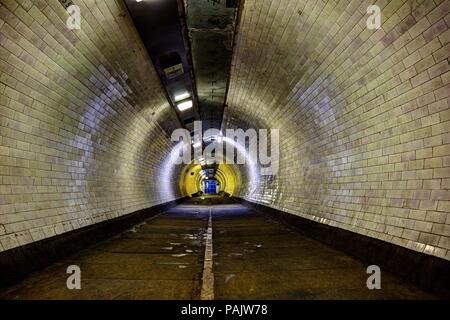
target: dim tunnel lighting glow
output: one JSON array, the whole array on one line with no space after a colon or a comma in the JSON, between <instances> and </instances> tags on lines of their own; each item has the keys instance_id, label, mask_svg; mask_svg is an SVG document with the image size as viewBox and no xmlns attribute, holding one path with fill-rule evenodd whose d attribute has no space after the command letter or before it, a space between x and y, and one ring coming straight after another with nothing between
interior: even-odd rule
<instances>
[{"instance_id":1,"label":"dim tunnel lighting glow","mask_svg":"<svg viewBox=\"0 0 450 320\"><path fill-rule=\"evenodd\" d=\"M190 97L190 93L186 92L182 93L181 93L177 95L175 95L175 100L176 102L184 100Z\"/></svg>"},{"instance_id":2,"label":"dim tunnel lighting glow","mask_svg":"<svg viewBox=\"0 0 450 320\"><path fill-rule=\"evenodd\" d=\"M192 100L191 100L184 102L177 105L178 110L180 111L184 111L189 109L192 108L193 104Z\"/></svg>"}]
</instances>

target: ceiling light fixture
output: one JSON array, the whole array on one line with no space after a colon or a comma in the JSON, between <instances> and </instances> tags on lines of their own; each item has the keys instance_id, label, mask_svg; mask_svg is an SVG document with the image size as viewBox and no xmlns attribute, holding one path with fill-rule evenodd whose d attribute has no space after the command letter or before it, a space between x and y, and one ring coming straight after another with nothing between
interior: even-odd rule
<instances>
[{"instance_id":1,"label":"ceiling light fixture","mask_svg":"<svg viewBox=\"0 0 450 320\"><path fill-rule=\"evenodd\" d=\"M188 100L188 101L178 104L177 107L179 111L184 111L189 109L192 108L193 104L193 101L192 100Z\"/></svg>"},{"instance_id":2,"label":"ceiling light fixture","mask_svg":"<svg viewBox=\"0 0 450 320\"><path fill-rule=\"evenodd\" d=\"M184 100L190 97L190 93L189 92L186 92L182 93L175 95L175 101L177 102L183 100Z\"/></svg>"}]
</instances>

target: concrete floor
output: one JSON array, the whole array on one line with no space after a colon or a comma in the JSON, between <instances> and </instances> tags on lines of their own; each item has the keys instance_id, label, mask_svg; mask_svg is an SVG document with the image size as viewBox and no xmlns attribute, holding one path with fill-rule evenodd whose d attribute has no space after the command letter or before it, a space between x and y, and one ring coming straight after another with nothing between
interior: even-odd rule
<instances>
[{"instance_id":1,"label":"concrete floor","mask_svg":"<svg viewBox=\"0 0 450 320\"><path fill-rule=\"evenodd\" d=\"M201 294L206 232L211 210L213 233L213 251L214 293L215 299L431 299L435 297L383 271L381 290L370 290L366 288L367 266L347 255L306 237L267 217L227 200L207 199L189 201L165 213L152 218L130 230L38 272L14 286L0 291L0 299L199 299ZM77 265L81 268L82 290L68 290L66 286L67 275L66 270L69 265Z\"/></svg>"}]
</instances>

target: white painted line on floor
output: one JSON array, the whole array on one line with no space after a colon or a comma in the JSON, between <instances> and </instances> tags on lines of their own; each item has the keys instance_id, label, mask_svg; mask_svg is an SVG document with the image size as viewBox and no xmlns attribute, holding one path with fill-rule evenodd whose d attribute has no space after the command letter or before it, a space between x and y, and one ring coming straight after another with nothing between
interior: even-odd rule
<instances>
[{"instance_id":1,"label":"white painted line on floor","mask_svg":"<svg viewBox=\"0 0 450 320\"><path fill-rule=\"evenodd\" d=\"M209 214L208 227L206 235L206 240L204 262L203 274L202 279L201 300L214 300L214 285L213 262L213 241L212 237L213 233L212 226L212 209L210 206L209 210Z\"/></svg>"}]
</instances>

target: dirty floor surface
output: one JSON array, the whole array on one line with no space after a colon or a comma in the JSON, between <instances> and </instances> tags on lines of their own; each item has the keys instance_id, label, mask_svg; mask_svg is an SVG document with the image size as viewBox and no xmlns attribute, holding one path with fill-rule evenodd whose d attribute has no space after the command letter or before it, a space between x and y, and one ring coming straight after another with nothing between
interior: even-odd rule
<instances>
[{"instance_id":1,"label":"dirty floor surface","mask_svg":"<svg viewBox=\"0 0 450 320\"><path fill-rule=\"evenodd\" d=\"M230 201L208 199L203 201L191 200L155 217L113 238L98 244L32 275L15 286L0 290L0 299L199 299L201 294L205 251L205 241L209 217L211 214L213 233L212 240L213 252L214 299L426 299L434 297L392 275L382 272L382 290L368 290L366 286L366 265L345 254L304 236L263 215ZM66 270L69 265L78 265L81 270L81 290L69 290L66 285L67 277Z\"/></svg>"}]
</instances>

